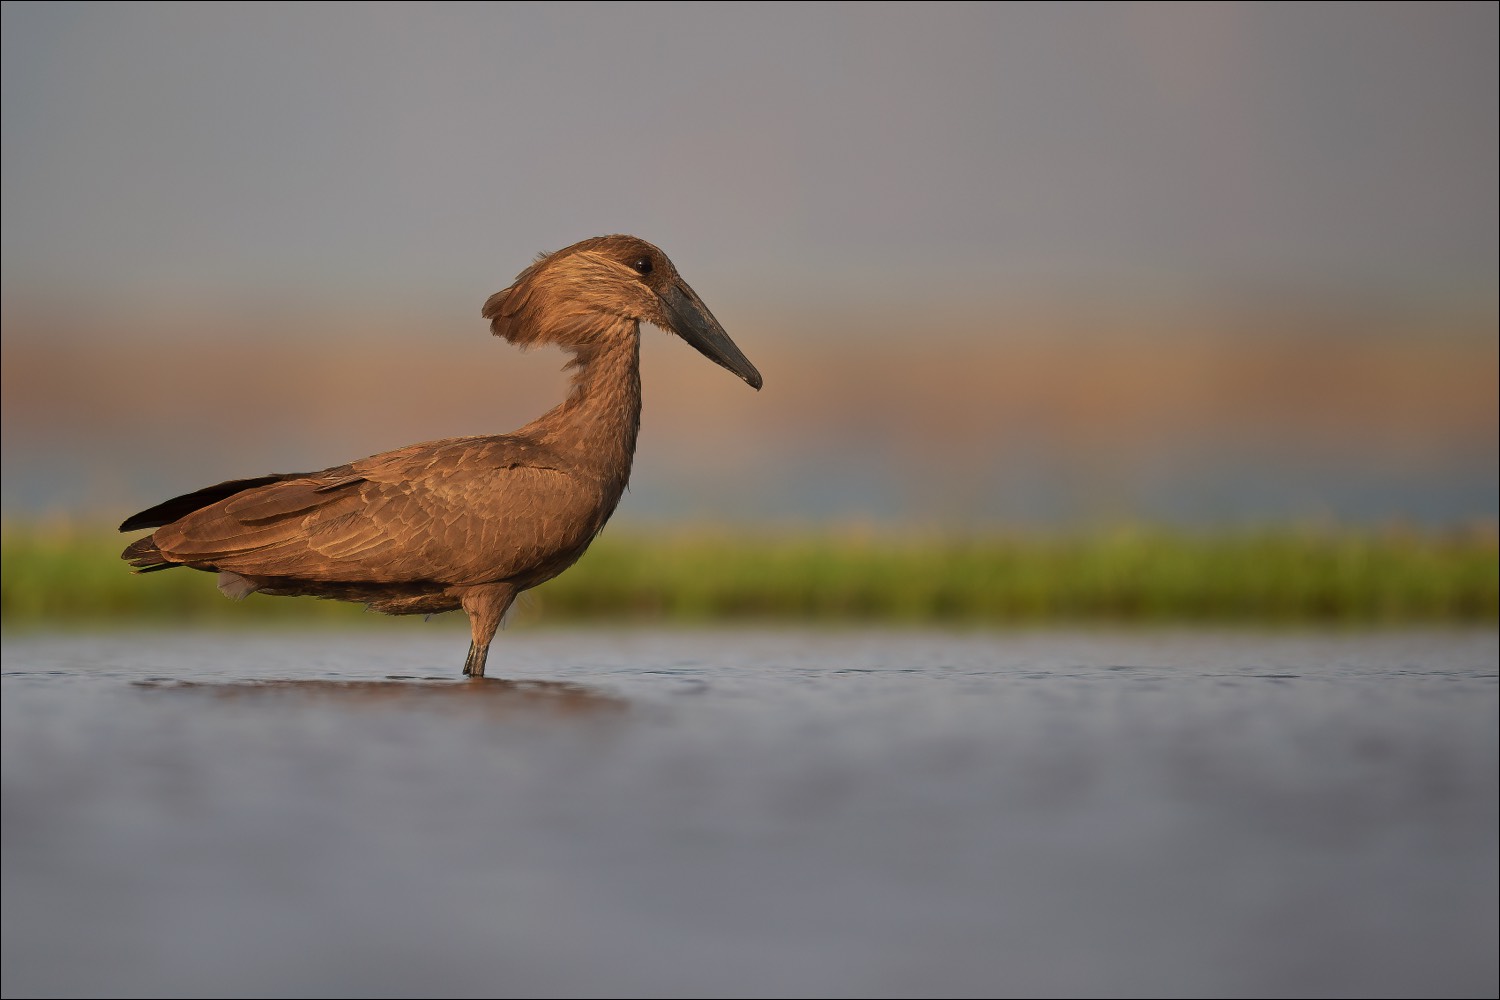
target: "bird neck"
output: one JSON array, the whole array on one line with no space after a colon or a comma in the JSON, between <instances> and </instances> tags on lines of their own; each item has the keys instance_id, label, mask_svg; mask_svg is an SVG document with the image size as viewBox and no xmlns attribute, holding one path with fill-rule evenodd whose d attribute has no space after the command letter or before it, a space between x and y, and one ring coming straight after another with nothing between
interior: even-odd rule
<instances>
[{"instance_id":1,"label":"bird neck","mask_svg":"<svg viewBox=\"0 0 1500 1000\"><path fill-rule=\"evenodd\" d=\"M576 349L568 367L572 372L569 398L526 428L543 444L607 480L618 479L618 489L623 490L627 482L638 435L641 404L641 386L639 374L639 324L629 320L616 320L590 344Z\"/></svg>"}]
</instances>

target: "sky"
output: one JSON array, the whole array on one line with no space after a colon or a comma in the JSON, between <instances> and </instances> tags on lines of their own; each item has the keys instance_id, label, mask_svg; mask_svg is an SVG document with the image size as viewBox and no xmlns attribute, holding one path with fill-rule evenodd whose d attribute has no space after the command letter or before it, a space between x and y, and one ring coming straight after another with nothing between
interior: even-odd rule
<instances>
[{"instance_id":1,"label":"sky","mask_svg":"<svg viewBox=\"0 0 1500 1000\"><path fill-rule=\"evenodd\" d=\"M251 4L5 3L3 42L3 260L7 298L33 293L157 296L183 290L436 302L508 279L532 254L604 232L632 232L662 245L688 275L705 275L737 297L807 302L854 296L950 295L1018 288L1116 288L1170 295L1219 290L1493 299L1497 273L1496 4L1217 5Z\"/></svg>"},{"instance_id":2,"label":"sky","mask_svg":"<svg viewBox=\"0 0 1500 1000\"><path fill-rule=\"evenodd\" d=\"M6 4L0 10L0 228L5 354L3 500L7 511L124 507L229 477L334 464L427 437L512 430L562 393L561 359L525 357L488 337L477 310L538 253L608 232L630 232L661 245L767 378L758 396L664 337L645 337L646 424L625 517L1023 521L1110 517L1180 520L1494 520L1497 501L1497 307L1500 231L1500 7L1493 3L1269 4Z\"/></svg>"}]
</instances>

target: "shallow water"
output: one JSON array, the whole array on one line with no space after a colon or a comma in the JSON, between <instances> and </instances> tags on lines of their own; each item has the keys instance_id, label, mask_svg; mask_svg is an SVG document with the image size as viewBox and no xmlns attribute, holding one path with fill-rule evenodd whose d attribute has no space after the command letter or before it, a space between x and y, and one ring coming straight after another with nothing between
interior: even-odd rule
<instances>
[{"instance_id":1,"label":"shallow water","mask_svg":"<svg viewBox=\"0 0 1500 1000\"><path fill-rule=\"evenodd\" d=\"M502 635L490 668L527 684L458 681L466 634L377 631L6 636L3 687L3 992L7 995L1155 995L1495 995L1500 783L1495 632L1264 633L526 632Z\"/></svg>"}]
</instances>

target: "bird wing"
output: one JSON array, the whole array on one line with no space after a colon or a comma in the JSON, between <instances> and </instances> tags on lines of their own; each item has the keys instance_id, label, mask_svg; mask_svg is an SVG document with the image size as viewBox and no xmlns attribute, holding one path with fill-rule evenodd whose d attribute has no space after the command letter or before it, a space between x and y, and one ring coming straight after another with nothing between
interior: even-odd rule
<instances>
[{"instance_id":1,"label":"bird wing","mask_svg":"<svg viewBox=\"0 0 1500 1000\"><path fill-rule=\"evenodd\" d=\"M118 531L127 532L145 528L156 528L177 520L196 510L213 504L239 493L276 482L311 477L316 473L295 473L291 474L272 474L255 478L227 481L167 500L127 518L119 527Z\"/></svg>"},{"instance_id":2,"label":"bird wing","mask_svg":"<svg viewBox=\"0 0 1500 1000\"><path fill-rule=\"evenodd\" d=\"M545 450L531 443L502 437L461 439L414 446L315 474L251 488L158 529L154 537L159 550L173 561L250 576L284 577L324 582L396 583L422 581L464 585L503 579L531 570L593 537L602 489L559 468Z\"/></svg>"}]
</instances>

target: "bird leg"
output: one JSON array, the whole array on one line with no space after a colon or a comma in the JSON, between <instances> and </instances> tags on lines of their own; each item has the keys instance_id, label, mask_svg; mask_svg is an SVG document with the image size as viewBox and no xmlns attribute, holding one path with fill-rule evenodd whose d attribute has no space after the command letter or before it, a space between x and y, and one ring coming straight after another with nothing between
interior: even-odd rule
<instances>
[{"instance_id":1,"label":"bird leg","mask_svg":"<svg viewBox=\"0 0 1500 1000\"><path fill-rule=\"evenodd\" d=\"M496 583L471 588L462 595L461 603L471 622L472 641L463 670L463 675L477 678L484 676L488 649L504 615L517 595L516 587L507 583Z\"/></svg>"}]
</instances>

